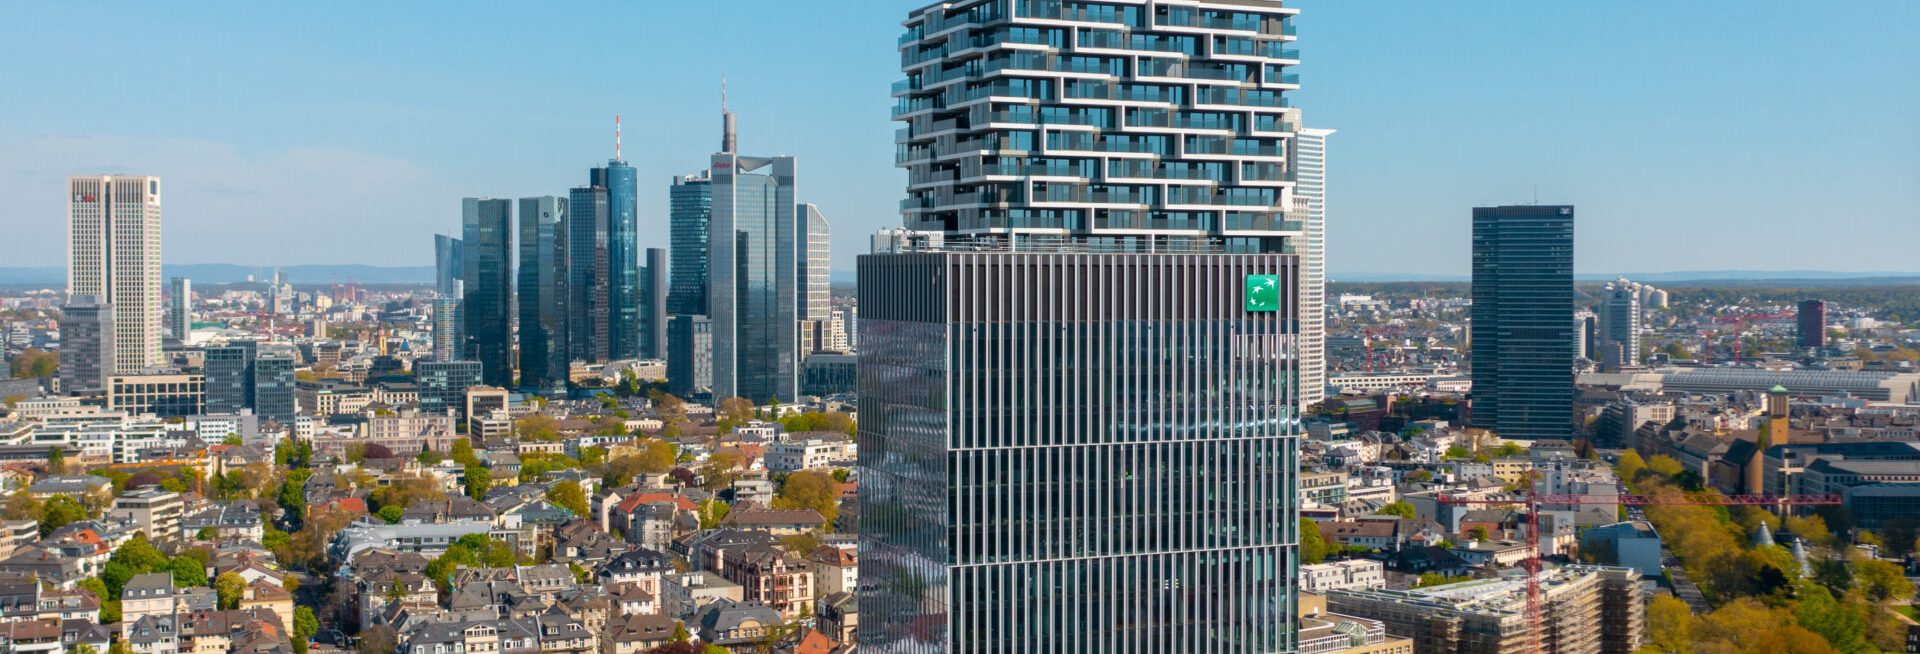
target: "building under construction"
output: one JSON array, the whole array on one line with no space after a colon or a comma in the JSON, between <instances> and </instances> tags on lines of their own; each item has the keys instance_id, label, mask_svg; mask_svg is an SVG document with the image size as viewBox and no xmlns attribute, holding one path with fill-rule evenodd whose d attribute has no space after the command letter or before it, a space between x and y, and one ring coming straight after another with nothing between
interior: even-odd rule
<instances>
[{"instance_id":1,"label":"building under construction","mask_svg":"<svg viewBox=\"0 0 1920 654\"><path fill-rule=\"evenodd\" d=\"M1389 635L1412 639L1415 654L1520 654L1533 651L1532 623L1527 614L1528 585L1524 576L1508 576L1412 590L1334 590L1326 593L1330 612L1382 621ZM1540 652L1547 654L1629 654L1643 642L1646 596L1639 584L1639 572L1625 567L1566 566L1543 572L1540 581Z\"/></svg>"}]
</instances>

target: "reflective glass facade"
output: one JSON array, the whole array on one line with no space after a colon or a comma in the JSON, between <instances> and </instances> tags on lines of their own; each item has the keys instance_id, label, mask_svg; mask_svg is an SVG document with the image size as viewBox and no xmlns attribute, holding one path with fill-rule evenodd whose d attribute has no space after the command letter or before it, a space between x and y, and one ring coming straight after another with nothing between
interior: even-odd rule
<instances>
[{"instance_id":1,"label":"reflective glass facade","mask_svg":"<svg viewBox=\"0 0 1920 654\"><path fill-rule=\"evenodd\" d=\"M222 347L211 347L206 349L203 367L206 393L206 411L210 414L237 414L241 409L254 408L253 382L256 345L254 341L233 341Z\"/></svg>"},{"instance_id":2,"label":"reflective glass facade","mask_svg":"<svg viewBox=\"0 0 1920 654\"><path fill-rule=\"evenodd\" d=\"M510 200L466 198L463 202L464 254L464 298L461 311L466 322L465 334L471 345L467 348L482 365L484 379L487 384L507 388L513 387L514 373L513 352L512 206Z\"/></svg>"},{"instance_id":3,"label":"reflective glass facade","mask_svg":"<svg viewBox=\"0 0 1920 654\"><path fill-rule=\"evenodd\" d=\"M254 362L253 386L254 398L254 413L262 420L270 420L285 426L291 426L298 414L295 396L295 360L291 355L259 355Z\"/></svg>"},{"instance_id":4,"label":"reflective glass facade","mask_svg":"<svg viewBox=\"0 0 1920 654\"><path fill-rule=\"evenodd\" d=\"M704 175L676 178L670 190L670 224L671 272L667 311L675 315L707 315L708 242L712 211L712 189L710 177Z\"/></svg>"},{"instance_id":5,"label":"reflective glass facade","mask_svg":"<svg viewBox=\"0 0 1920 654\"><path fill-rule=\"evenodd\" d=\"M606 187L608 206L608 281L609 357L616 360L637 358L640 352L641 293L639 271L641 265L637 226L637 178L635 169L622 161L615 160L595 173L595 184Z\"/></svg>"},{"instance_id":6,"label":"reflective glass facade","mask_svg":"<svg viewBox=\"0 0 1920 654\"><path fill-rule=\"evenodd\" d=\"M522 198L519 203L520 252L518 274L518 302L521 388L533 390L564 389L569 379L567 252L567 201L557 197Z\"/></svg>"},{"instance_id":7,"label":"reflective glass facade","mask_svg":"<svg viewBox=\"0 0 1920 654\"><path fill-rule=\"evenodd\" d=\"M1474 209L1472 243L1471 374L1473 385L1471 414L1473 425L1494 430L1499 436L1512 439L1570 439L1573 434L1573 420L1575 332L1570 317L1574 310L1574 208L1570 206L1508 206Z\"/></svg>"},{"instance_id":8,"label":"reflective glass facade","mask_svg":"<svg viewBox=\"0 0 1920 654\"><path fill-rule=\"evenodd\" d=\"M609 210L608 193L604 187L590 185L570 189L567 236L568 298L569 359L593 363L609 360L609 332L610 324L608 304L609 266Z\"/></svg>"},{"instance_id":9,"label":"reflective glass facade","mask_svg":"<svg viewBox=\"0 0 1920 654\"><path fill-rule=\"evenodd\" d=\"M436 267L436 292L442 296L455 296L457 292L456 283L464 276L463 252L461 239L446 235L435 234Z\"/></svg>"},{"instance_id":10,"label":"reflective glass facade","mask_svg":"<svg viewBox=\"0 0 1920 654\"><path fill-rule=\"evenodd\" d=\"M762 405L774 399L789 404L797 398L798 375L797 266L797 204L795 200L795 160L790 157L758 158L722 153L713 155L712 172L713 201L709 238L709 307L713 330L713 389L717 398L740 396Z\"/></svg>"},{"instance_id":11,"label":"reflective glass facade","mask_svg":"<svg viewBox=\"0 0 1920 654\"><path fill-rule=\"evenodd\" d=\"M866 646L889 652L1287 652L1294 647L1297 439L1292 398L1297 321L1291 296L1298 258L1290 255L1140 255L924 253L865 256L860 261L863 342L859 354L862 606L859 640ZM1288 295L1279 311L1250 312L1243 307L1244 279L1252 275L1278 275Z\"/></svg>"},{"instance_id":12,"label":"reflective glass facade","mask_svg":"<svg viewBox=\"0 0 1920 654\"><path fill-rule=\"evenodd\" d=\"M1298 88L1290 9L1277 0L1232 0L1161 3L1086 0L972 0L931 5L909 14L899 46L904 79L895 85L898 164L908 172L904 227L939 234L859 261L861 646L886 652L1272 653L1296 650L1297 456L1301 256L1307 231L1289 165L1299 117L1284 94Z\"/></svg>"},{"instance_id":13,"label":"reflective glass facade","mask_svg":"<svg viewBox=\"0 0 1920 654\"><path fill-rule=\"evenodd\" d=\"M467 388L482 384L480 363L471 361L427 361L418 363L416 369L419 382L421 399L420 404L422 411L437 413L452 412L465 421L466 397Z\"/></svg>"}]
</instances>

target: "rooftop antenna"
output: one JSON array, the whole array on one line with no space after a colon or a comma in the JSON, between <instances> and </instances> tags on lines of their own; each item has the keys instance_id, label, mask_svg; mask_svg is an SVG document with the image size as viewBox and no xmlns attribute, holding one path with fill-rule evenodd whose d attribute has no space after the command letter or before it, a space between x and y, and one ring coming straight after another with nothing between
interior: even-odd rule
<instances>
[{"instance_id":1,"label":"rooftop antenna","mask_svg":"<svg viewBox=\"0 0 1920 654\"><path fill-rule=\"evenodd\" d=\"M727 88L726 76L722 76L721 92L723 123L723 140L721 152L730 154L736 152L737 139L736 134L736 124L735 117L728 107Z\"/></svg>"},{"instance_id":2,"label":"rooftop antenna","mask_svg":"<svg viewBox=\"0 0 1920 654\"><path fill-rule=\"evenodd\" d=\"M621 116L616 113L616 121L615 137L616 153L615 160L618 161L622 160L621 151Z\"/></svg>"}]
</instances>

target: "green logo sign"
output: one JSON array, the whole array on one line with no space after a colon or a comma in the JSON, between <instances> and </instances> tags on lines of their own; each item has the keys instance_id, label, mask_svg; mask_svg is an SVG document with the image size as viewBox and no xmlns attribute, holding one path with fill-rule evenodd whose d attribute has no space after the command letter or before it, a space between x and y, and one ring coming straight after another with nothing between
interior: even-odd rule
<instances>
[{"instance_id":1,"label":"green logo sign","mask_svg":"<svg viewBox=\"0 0 1920 654\"><path fill-rule=\"evenodd\" d=\"M1249 312L1279 312L1281 295L1278 275L1248 275L1245 279L1245 310Z\"/></svg>"}]
</instances>

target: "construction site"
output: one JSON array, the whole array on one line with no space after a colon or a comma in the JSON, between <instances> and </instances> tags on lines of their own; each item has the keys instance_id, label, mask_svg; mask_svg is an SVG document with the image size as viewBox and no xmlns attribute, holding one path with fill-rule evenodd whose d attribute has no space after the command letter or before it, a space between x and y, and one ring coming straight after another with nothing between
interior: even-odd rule
<instances>
[{"instance_id":1,"label":"construction site","mask_svg":"<svg viewBox=\"0 0 1920 654\"><path fill-rule=\"evenodd\" d=\"M1574 565L1539 572L1537 589L1539 606L1537 628L1528 612L1530 586L1524 573L1410 590L1361 589L1333 590L1325 594L1329 612L1381 621L1389 635L1412 639L1414 654L1629 654L1641 645L1645 628L1645 596L1638 571L1628 568Z\"/></svg>"}]
</instances>

